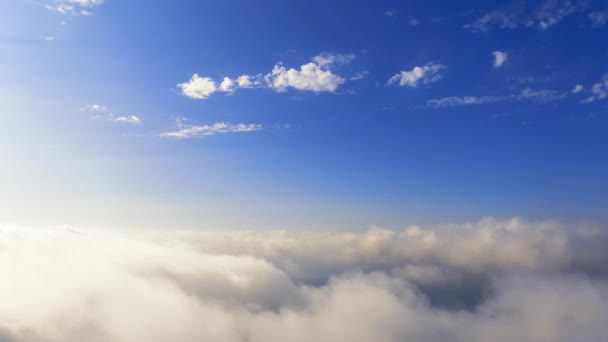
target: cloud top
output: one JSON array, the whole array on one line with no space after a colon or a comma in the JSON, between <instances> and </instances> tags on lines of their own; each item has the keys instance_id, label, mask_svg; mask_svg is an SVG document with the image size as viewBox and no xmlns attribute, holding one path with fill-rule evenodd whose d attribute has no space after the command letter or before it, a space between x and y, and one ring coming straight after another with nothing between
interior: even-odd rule
<instances>
[{"instance_id":1,"label":"cloud top","mask_svg":"<svg viewBox=\"0 0 608 342\"><path fill-rule=\"evenodd\" d=\"M258 341L488 341L597 341L607 334L608 302L606 233L594 226L568 226L553 222L529 222L518 219L502 221L484 218L481 222L431 227L411 226L399 231L376 228L360 233L298 232L252 232L134 231L121 233L65 228L32 229L5 226L0 228L0 267L7 272L0 285L0 340L13 342L30 341Z\"/></svg>"}]
</instances>

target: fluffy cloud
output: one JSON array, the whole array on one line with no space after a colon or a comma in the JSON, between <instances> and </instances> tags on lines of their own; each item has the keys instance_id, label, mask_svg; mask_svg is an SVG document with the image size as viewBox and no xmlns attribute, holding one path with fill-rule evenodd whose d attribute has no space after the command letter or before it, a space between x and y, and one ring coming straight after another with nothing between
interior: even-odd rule
<instances>
[{"instance_id":1,"label":"fluffy cloud","mask_svg":"<svg viewBox=\"0 0 608 342\"><path fill-rule=\"evenodd\" d=\"M439 80L443 77L439 72L447 67L445 65L437 64L433 64L429 63L429 64L422 66L416 66L409 71L402 71L389 79L388 84L393 84L397 83L402 86L406 86L415 87L420 83L429 83L434 82Z\"/></svg>"},{"instance_id":2,"label":"fluffy cloud","mask_svg":"<svg viewBox=\"0 0 608 342\"><path fill-rule=\"evenodd\" d=\"M355 56L351 54L334 54L324 53L314 57L310 62L303 65L298 69L292 68L287 68L281 63L276 64L270 72L264 75L251 76L245 74L233 79L226 77L219 83L209 77L202 77L195 73L189 82L178 84L182 95L195 99L206 99L216 92L222 92L231 93L239 88L267 88L282 92L290 88L303 91L324 92L335 92L339 86L345 82L344 78L333 73L331 68L336 65L347 64L353 61Z\"/></svg>"},{"instance_id":3,"label":"fluffy cloud","mask_svg":"<svg viewBox=\"0 0 608 342\"><path fill-rule=\"evenodd\" d=\"M247 124L241 123L237 124L233 124L225 122L218 122L211 125L198 125L184 124L182 120L178 118L177 123L177 130L163 133L161 133L160 137L183 139L193 138L203 136L210 136L219 134L251 132L262 130L262 124Z\"/></svg>"},{"instance_id":4,"label":"fluffy cloud","mask_svg":"<svg viewBox=\"0 0 608 342\"><path fill-rule=\"evenodd\" d=\"M117 115L111 111L108 107L102 105L96 104L92 104L81 108L81 111L89 113L93 119L106 121L111 122L125 123L134 124L141 124L142 120L138 116L132 115Z\"/></svg>"},{"instance_id":5,"label":"fluffy cloud","mask_svg":"<svg viewBox=\"0 0 608 342\"><path fill-rule=\"evenodd\" d=\"M354 55L323 54L313 58L312 62L302 65L299 70L293 68L287 69L281 64L275 65L272 71L264 77L268 87L280 92L284 91L290 88L301 90L317 92L335 92L338 87L345 82L345 79L333 73L329 68L335 64L344 64L349 63L354 59Z\"/></svg>"},{"instance_id":6,"label":"fluffy cloud","mask_svg":"<svg viewBox=\"0 0 608 342\"><path fill-rule=\"evenodd\" d=\"M508 55L506 52L498 51L497 51L492 52L492 53L494 57L494 67L497 68L501 67L507 60L508 59Z\"/></svg>"},{"instance_id":7,"label":"fluffy cloud","mask_svg":"<svg viewBox=\"0 0 608 342\"><path fill-rule=\"evenodd\" d=\"M6 275L0 285L0 339L13 342L30 341L223 341L410 341L600 341L607 335L608 301L606 234L602 230L589 226L570 227L553 222L528 222L516 219L504 221L486 219L476 223L425 228L414 226L398 231L375 228L362 233L294 232L231 232L155 231L105 232L68 228L30 229L19 227L0 227L0 265Z\"/></svg>"},{"instance_id":8,"label":"fluffy cloud","mask_svg":"<svg viewBox=\"0 0 608 342\"><path fill-rule=\"evenodd\" d=\"M595 101L604 99L608 97L608 76L605 76L602 81L596 83L592 86L591 90L592 96L589 97L582 101L585 103L590 103Z\"/></svg>"},{"instance_id":9,"label":"fluffy cloud","mask_svg":"<svg viewBox=\"0 0 608 342\"><path fill-rule=\"evenodd\" d=\"M103 4L105 0L56 0L52 2L45 5L47 9L51 10L56 11L63 14L82 15L92 15L91 9L99 6Z\"/></svg>"}]
</instances>

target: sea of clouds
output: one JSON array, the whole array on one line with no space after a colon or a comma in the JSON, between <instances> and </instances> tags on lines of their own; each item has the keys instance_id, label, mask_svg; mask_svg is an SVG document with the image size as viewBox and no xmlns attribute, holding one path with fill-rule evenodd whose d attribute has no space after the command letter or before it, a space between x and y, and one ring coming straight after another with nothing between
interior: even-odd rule
<instances>
[{"instance_id":1,"label":"sea of clouds","mask_svg":"<svg viewBox=\"0 0 608 342\"><path fill-rule=\"evenodd\" d=\"M273 231L263 232L134 231L116 232L63 227L44 228L0 227L0 342L45 341L77 342L114 341L142 342L167 341L296 341L578 341L608 341L608 232L588 224L565 225L558 222L530 222L519 219L504 220L485 219L478 222L428 227L411 226L400 230L373 228L365 232L349 233Z\"/></svg>"}]
</instances>

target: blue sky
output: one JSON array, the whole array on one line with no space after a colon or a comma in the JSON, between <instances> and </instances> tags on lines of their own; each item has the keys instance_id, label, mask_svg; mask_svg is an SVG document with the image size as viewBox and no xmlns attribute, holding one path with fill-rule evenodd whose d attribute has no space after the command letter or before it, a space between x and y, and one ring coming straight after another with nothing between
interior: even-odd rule
<instances>
[{"instance_id":1,"label":"blue sky","mask_svg":"<svg viewBox=\"0 0 608 342\"><path fill-rule=\"evenodd\" d=\"M23 224L75 224L93 226L202 228L211 229L365 229L371 225L396 227L412 223L432 223L476 220L485 216L608 222L607 140L608 116L608 1L411 1L331 1L217 1L15 0L0 3L0 183L0 221Z\"/></svg>"}]
</instances>

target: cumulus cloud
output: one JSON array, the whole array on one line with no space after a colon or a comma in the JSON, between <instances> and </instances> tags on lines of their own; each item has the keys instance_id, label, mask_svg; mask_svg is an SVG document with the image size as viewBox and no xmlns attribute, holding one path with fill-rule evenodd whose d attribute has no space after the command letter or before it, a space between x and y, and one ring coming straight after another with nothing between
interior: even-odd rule
<instances>
[{"instance_id":1,"label":"cumulus cloud","mask_svg":"<svg viewBox=\"0 0 608 342\"><path fill-rule=\"evenodd\" d=\"M104 0L55 0L48 3L44 6L49 10L56 11L62 14L83 15L87 16L93 14L92 9L96 7L101 6L104 2Z\"/></svg>"},{"instance_id":2,"label":"cumulus cloud","mask_svg":"<svg viewBox=\"0 0 608 342\"><path fill-rule=\"evenodd\" d=\"M416 66L412 69L408 71L402 71L389 79L388 84L398 84L401 86L405 86L416 87L420 83L430 83L438 81L443 77L439 72L447 67L441 64L434 64L430 63L423 66Z\"/></svg>"},{"instance_id":3,"label":"cumulus cloud","mask_svg":"<svg viewBox=\"0 0 608 342\"><path fill-rule=\"evenodd\" d=\"M272 71L264 76L264 78L268 87L280 92L284 91L290 88L301 90L317 92L335 92L337 88L345 82L344 78L333 73L330 69L332 65L349 63L354 59L354 55L323 54L313 58L312 61L301 66L299 70L292 68L288 69L280 63L274 66Z\"/></svg>"},{"instance_id":4,"label":"cumulus cloud","mask_svg":"<svg viewBox=\"0 0 608 342\"><path fill-rule=\"evenodd\" d=\"M102 105L96 104L92 104L82 107L81 111L89 113L93 119L111 122L125 123L134 124L141 124L142 120L138 116L132 115L117 115L111 110L107 107Z\"/></svg>"},{"instance_id":5,"label":"cumulus cloud","mask_svg":"<svg viewBox=\"0 0 608 342\"><path fill-rule=\"evenodd\" d=\"M524 3L519 2L507 7L500 8L484 15L474 22L464 27L477 32L485 32L494 29L514 29L522 27L544 30L549 28L559 23L567 17L586 10L587 8L585 2L573 2L569 0L545 0L537 7L530 12Z\"/></svg>"},{"instance_id":6,"label":"cumulus cloud","mask_svg":"<svg viewBox=\"0 0 608 342\"><path fill-rule=\"evenodd\" d=\"M253 132L262 130L262 124L244 124L246 123L233 124L226 122L219 122L209 125L201 125L185 124L182 119L177 119L177 130L168 132L160 133L161 137L181 139L186 139L204 136L211 136L219 134Z\"/></svg>"},{"instance_id":7,"label":"cumulus cloud","mask_svg":"<svg viewBox=\"0 0 608 342\"><path fill-rule=\"evenodd\" d=\"M608 75L601 80L601 81L596 83L592 86L591 91L592 95L583 100L583 103L590 103L595 101L604 99L608 97Z\"/></svg>"},{"instance_id":8,"label":"cumulus cloud","mask_svg":"<svg viewBox=\"0 0 608 342\"><path fill-rule=\"evenodd\" d=\"M195 99L205 99L217 92L231 93L240 88L268 88L279 92L283 92L290 88L303 91L324 92L335 92L346 80L342 77L334 74L331 68L336 65L348 64L354 60L355 54L336 54L324 53L312 58L311 62L302 65L299 69L287 68L281 63L277 63L269 74L252 76L244 74L234 79L225 76L220 83L209 77L202 77L196 74L187 82L178 84L182 95Z\"/></svg>"},{"instance_id":9,"label":"cumulus cloud","mask_svg":"<svg viewBox=\"0 0 608 342\"><path fill-rule=\"evenodd\" d=\"M0 265L6 275L0 285L0 339L13 342L30 341L201 341L388 341L600 341L607 335L608 299L606 233L594 226L570 226L552 222L529 222L518 219L502 221L485 219L476 223L424 227L412 226L399 231L376 228L360 233L261 231L235 232L157 231L104 232L72 228L29 229L22 227L0 227Z\"/></svg>"},{"instance_id":10,"label":"cumulus cloud","mask_svg":"<svg viewBox=\"0 0 608 342\"><path fill-rule=\"evenodd\" d=\"M492 52L492 53L494 57L494 67L497 68L501 67L507 60L508 59L508 55L506 52L498 51L497 51Z\"/></svg>"}]
</instances>

